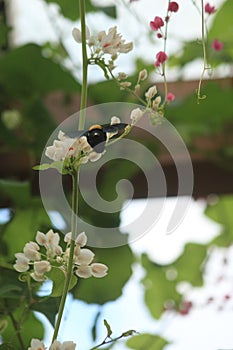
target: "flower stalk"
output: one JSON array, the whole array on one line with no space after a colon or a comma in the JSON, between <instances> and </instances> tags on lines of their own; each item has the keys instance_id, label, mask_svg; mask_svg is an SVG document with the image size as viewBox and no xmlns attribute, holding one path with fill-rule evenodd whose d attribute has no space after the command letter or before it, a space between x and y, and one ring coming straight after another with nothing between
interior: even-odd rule
<instances>
[{"instance_id":1,"label":"flower stalk","mask_svg":"<svg viewBox=\"0 0 233 350\"><path fill-rule=\"evenodd\" d=\"M85 0L79 0L80 9L81 29L81 35L82 55L82 85L81 96L80 115L78 129L83 130L85 126L85 118L86 110L85 112L87 101L87 84L88 64L87 52L86 43L86 31L85 10Z\"/></svg>"},{"instance_id":2,"label":"flower stalk","mask_svg":"<svg viewBox=\"0 0 233 350\"><path fill-rule=\"evenodd\" d=\"M75 239L77 235L77 223L78 201L78 172L77 170L72 177L72 208L71 231L71 235L70 250L68 262L66 275L64 287L59 307L57 319L56 323L52 340L52 344L57 338L57 337L59 330L65 305L66 300L68 293L73 271L73 261L75 245Z\"/></svg>"}]
</instances>

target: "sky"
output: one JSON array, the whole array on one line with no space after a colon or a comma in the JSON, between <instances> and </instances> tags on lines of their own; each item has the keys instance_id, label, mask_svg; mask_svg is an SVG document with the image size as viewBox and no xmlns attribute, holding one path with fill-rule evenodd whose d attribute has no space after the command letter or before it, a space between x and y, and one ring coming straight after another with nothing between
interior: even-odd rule
<instances>
[{"instance_id":1,"label":"sky","mask_svg":"<svg viewBox=\"0 0 233 350\"><path fill-rule=\"evenodd\" d=\"M133 276L124 289L122 297L116 302L107 303L103 308L101 318L106 318L109 322L116 335L129 329L134 329L140 332L157 332L172 342L164 350L229 350L233 348L233 337L232 332L233 316L232 312L233 304L229 301L225 310L222 296L232 290L230 282L233 277L231 273L232 263L225 272L227 276L226 281L219 286L215 279L224 252L218 251L212 264L212 270L207 273L207 286L202 290L190 291L186 285L182 286L188 295L192 296L199 306L186 316L173 316L165 315L159 323L151 317L143 302L143 291L139 283L144 273L140 266L135 266ZM181 224L172 235L166 235L166 226L168 218L174 205L174 198L166 199L163 212L155 228L148 233L142 238L130 244L132 249L137 254L147 252L152 260L161 263L169 263L180 255L186 242L193 242L206 243L219 233L221 227L208 219L203 215L205 207L205 201L192 201L189 210ZM13 44L18 45L32 41L42 43L48 40L55 40L58 32L62 35L74 61L78 59L78 49L71 36L71 29L79 23L64 22L60 18L53 26L51 20L56 13L56 8L51 8L49 19L42 2L38 0L9 0L9 5L12 9L12 19L16 26L12 36ZM133 40L136 44L135 55L144 55L144 58L153 63L155 52L161 49L160 42L150 43L143 33L148 30L148 24L156 15L164 16L166 1L157 1L145 0L135 1L130 8L124 5L124 0L117 0L120 19L118 25L125 38L129 41ZM89 328L99 308L95 305L88 306L82 302L69 300L66 309L65 321L62 328L61 339L66 340L72 340L78 343L78 350L87 350L90 345L90 337ZM179 41L198 37L200 32L200 18L192 4L192 0L179 0L180 11L173 16L169 31L168 53L176 51L180 46ZM114 20L106 18L97 14L87 18L90 29L94 31L107 28L116 24ZM139 215L144 203L139 200L129 204L122 214L122 226L135 215ZM186 78L198 78L202 68L199 64L192 64L185 73ZM131 57L127 55L117 62L122 71L129 71L133 68L130 63ZM49 343L52 330L48 322L44 320L46 327L45 343ZM206 305L203 301L213 292L217 302L213 305ZM224 0L215 0L211 2L218 7ZM99 330L103 339L104 327L100 325ZM177 72L171 72L170 79L175 79ZM124 346L119 344L114 349L123 350ZM151 203L152 207L160 199L153 199ZM137 18L131 16L130 11L135 11ZM48 291L49 285L42 287ZM95 79L99 79L100 75L96 74ZM82 344L78 341L82 337Z\"/></svg>"}]
</instances>

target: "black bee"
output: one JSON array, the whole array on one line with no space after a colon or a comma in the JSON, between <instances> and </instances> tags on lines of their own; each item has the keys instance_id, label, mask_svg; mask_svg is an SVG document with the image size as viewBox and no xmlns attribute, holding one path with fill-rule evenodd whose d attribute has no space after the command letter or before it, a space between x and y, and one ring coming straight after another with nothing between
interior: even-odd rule
<instances>
[{"instance_id":1,"label":"black bee","mask_svg":"<svg viewBox=\"0 0 233 350\"><path fill-rule=\"evenodd\" d=\"M94 151L98 153L102 153L104 151L106 142L107 140L107 133L111 133L114 134L110 136L111 140L119 137L124 133L126 128L128 124L123 123L120 123L116 124L110 124L98 125L100 124L93 125L86 131L79 136L86 136L88 144L94 149Z\"/></svg>"}]
</instances>

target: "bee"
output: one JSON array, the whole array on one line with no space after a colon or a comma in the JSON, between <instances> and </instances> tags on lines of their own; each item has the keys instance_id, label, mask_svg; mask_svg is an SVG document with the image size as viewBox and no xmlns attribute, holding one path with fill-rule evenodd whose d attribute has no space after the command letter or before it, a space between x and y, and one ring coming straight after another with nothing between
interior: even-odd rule
<instances>
[{"instance_id":1,"label":"bee","mask_svg":"<svg viewBox=\"0 0 233 350\"><path fill-rule=\"evenodd\" d=\"M121 136L125 131L128 124L122 123L119 123L115 124L106 124L102 125L96 124L91 126L87 131L83 132L80 136L85 136L89 145L93 148L96 153L103 153L106 143L109 139L115 139Z\"/></svg>"}]
</instances>

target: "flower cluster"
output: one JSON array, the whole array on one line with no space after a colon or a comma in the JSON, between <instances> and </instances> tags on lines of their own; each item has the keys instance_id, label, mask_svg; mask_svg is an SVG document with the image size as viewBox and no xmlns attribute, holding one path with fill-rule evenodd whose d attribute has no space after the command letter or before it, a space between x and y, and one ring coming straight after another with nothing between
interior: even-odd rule
<instances>
[{"instance_id":1,"label":"flower cluster","mask_svg":"<svg viewBox=\"0 0 233 350\"><path fill-rule=\"evenodd\" d=\"M127 53L133 49L133 43L131 42L126 43L121 34L117 33L117 27L115 26L108 30L108 32L104 31L101 31L95 35L91 35L87 26L86 31L86 36L87 44L90 49L91 55L90 62L94 61L97 59L102 59L105 54L111 55L111 59L108 63L108 65L112 70L114 67L114 61L118 58L119 54L123 53ZM72 32L73 37L76 42L81 43L82 41L81 32L78 28L74 28Z\"/></svg>"},{"instance_id":2,"label":"flower cluster","mask_svg":"<svg viewBox=\"0 0 233 350\"><path fill-rule=\"evenodd\" d=\"M76 346L76 345L74 342L70 341L66 341L62 343L56 340L55 340L49 349L50 350L75 350ZM30 348L29 346L28 350L46 350L46 348L43 342L37 339L32 339L31 341Z\"/></svg>"},{"instance_id":3,"label":"flower cluster","mask_svg":"<svg viewBox=\"0 0 233 350\"><path fill-rule=\"evenodd\" d=\"M64 251L60 245L60 235L51 229L45 234L42 232L38 231L36 237L36 242L32 241L26 244L23 249L23 253L15 253L16 261L14 265L15 270L19 272L25 272L30 270L30 275L35 281L42 282L46 279L46 273L50 271L52 267L60 268L64 273L66 270L70 251L71 233L67 233L64 238L64 242L66 243L66 247ZM75 241L75 245L73 261L73 272L79 277L84 278L88 278L92 276L99 278L104 277L107 273L108 269L106 265L99 263L93 263L94 253L89 249L83 248L87 242L87 238L84 232L82 232L77 237Z\"/></svg>"}]
</instances>

